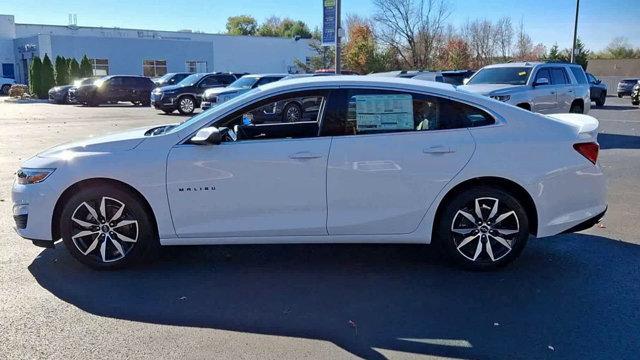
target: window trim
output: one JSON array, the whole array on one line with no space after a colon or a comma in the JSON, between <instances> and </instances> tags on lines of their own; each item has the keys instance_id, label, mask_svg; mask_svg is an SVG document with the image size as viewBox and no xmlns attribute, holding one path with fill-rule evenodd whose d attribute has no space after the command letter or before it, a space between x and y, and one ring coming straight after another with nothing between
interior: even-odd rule
<instances>
[{"instance_id":1,"label":"window trim","mask_svg":"<svg viewBox=\"0 0 640 360\"><path fill-rule=\"evenodd\" d=\"M163 76L169 72L168 69L168 63L166 59L165 60L149 59L143 59L142 62L142 74L143 76L152 77L156 77ZM152 75L146 75L145 73L145 69L148 68L152 68L154 74ZM164 67L165 69L165 73L159 75L157 69L158 71L158 67ZM158 62L164 62L164 65L158 65ZM147 62L151 62L154 64L144 64Z\"/></svg>"},{"instance_id":2,"label":"window trim","mask_svg":"<svg viewBox=\"0 0 640 360\"><path fill-rule=\"evenodd\" d=\"M177 133L181 140L176 142L176 146L201 146L186 143L201 129L211 126L213 122L220 118L227 117L245 107L266 99L290 93L305 91L326 91L329 97L332 91L343 89L363 89L382 90L407 91L407 89L394 86L385 87L381 86L343 85L325 85L310 89L298 88L294 90L288 89L283 89L265 96L259 97L250 102L235 107L215 118L210 119L205 123L194 130L189 132L183 137ZM508 124L506 119L494 111L481 104L466 99L456 98L449 96L428 91L412 90L415 93L434 96L458 102L475 107L488 113L494 120L495 123L471 128L445 129L425 131L424 133L431 133L437 131L452 131L463 130L484 129L504 126ZM324 116L326 100L321 109L322 116L319 123L319 129L321 129L324 121ZM369 136L388 135L388 133L380 134L342 135L345 136ZM277 139L264 139L267 140L279 140ZM321 138L326 136L317 136Z\"/></svg>"}]
</instances>

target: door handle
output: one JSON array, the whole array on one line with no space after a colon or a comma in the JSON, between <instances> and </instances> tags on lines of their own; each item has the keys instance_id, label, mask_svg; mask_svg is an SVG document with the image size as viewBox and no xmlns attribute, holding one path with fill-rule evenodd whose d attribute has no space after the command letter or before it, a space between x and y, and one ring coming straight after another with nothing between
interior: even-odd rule
<instances>
[{"instance_id":1,"label":"door handle","mask_svg":"<svg viewBox=\"0 0 640 360\"><path fill-rule=\"evenodd\" d=\"M456 151L450 147L446 146L439 145L437 146L433 146L426 148L423 149L423 153L428 154L439 154L452 153Z\"/></svg>"},{"instance_id":2,"label":"door handle","mask_svg":"<svg viewBox=\"0 0 640 360\"><path fill-rule=\"evenodd\" d=\"M309 152L305 151L301 152L295 153L289 156L290 159L302 159L300 160L309 159L313 159L320 158L324 155Z\"/></svg>"},{"instance_id":3,"label":"door handle","mask_svg":"<svg viewBox=\"0 0 640 360\"><path fill-rule=\"evenodd\" d=\"M555 91L551 91L550 94L553 95L557 93Z\"/></svg>"},{"instance_id":4,"label":"door handle","mask_svg":"<svg viewBox=\"0 0 640 360\"><path fill-rule=\"evenodd\" d=\"M566 92L570 93L573 93L573 90L569 90Z\"/></svg>"}]
</instances>

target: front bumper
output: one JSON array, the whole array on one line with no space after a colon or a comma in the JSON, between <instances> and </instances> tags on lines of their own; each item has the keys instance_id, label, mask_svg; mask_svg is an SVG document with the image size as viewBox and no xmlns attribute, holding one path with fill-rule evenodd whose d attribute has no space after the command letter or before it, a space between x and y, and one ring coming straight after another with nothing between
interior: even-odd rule
<instances>
[{"instance_id":1,"label":"front bumper","mask_svg":"<svg viewBox=\"0 0 640 360\"><path fill-rule=\"evenodd\" d=\"M29 240L41 242L45 242L53 244L51 220L56 201L57 201L56 192L45 182L35 184L23 185L14 182L12 190L12 209L14 221L14 230L22 237Z\"/></svg>"},{"instance_id":2,"label":"front bumper","mask_svg":"<svg viewBox=\"0 0 640 360\"><path fill-rule=\"evenodd\" d=\"M171 95L164 94L152 93L150 98L152 106L157 109L161 110L172 109L176 109L177 105L175 102L175 98Z\"/></svg>"}]
</instances>

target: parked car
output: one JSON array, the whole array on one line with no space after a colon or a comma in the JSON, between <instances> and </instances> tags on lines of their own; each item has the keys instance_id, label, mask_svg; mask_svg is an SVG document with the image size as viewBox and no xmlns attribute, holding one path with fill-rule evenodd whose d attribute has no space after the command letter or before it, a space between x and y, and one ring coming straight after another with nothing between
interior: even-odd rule
<instances>
[{"instance_id":1,"label":"parked car","mask_svg":"<svg viewBox=\"0 0 640 360\"><path fill-rule=\"evenodd\" d=\"M631 95L632 105L640 105L640 80L639 80L634 87Z\"/></svg>"},{"instance_id":2,"label":"parked car","mask_svg":"<svg viewBox=\"0 0 640 360\"><path fill-rule=\"evenodd\" d=\"M456 90L452 85L406 79L359 76L322 76L277 82L256 88L177 125L156 126L57 146L22 162L12 189L13 216L18 234L39 246L54 247L54 240L61 239L74 258L95 269L112 269L126 267L155 254L160 245L302 243L436 243L453 260L470 269L490 269L511 263L522 251L530 236L543 237L585 229L596 223L607 209L606 180L598 161L598 121L591 116L575 114L540 115L484 97ZM312 120L292 123L245 124L245 115L273 102L322 97L322 108Z\"/></svg>"},{"instance_id":3,"label":"parked car","mask_svg":"<svg viewBox=\"0 0 640 360\"><path fill-rule=\"evenodd\" d=\"M125 101L131 102L135 105L150 106L150 93L154 86L150 78L141 76L125 75L110 75L92 82L88 84L79 86L73 94L78 103L90 106L97 106L101 104Z\"/></svg>"},{"instance_id":4,"label":"parked car","mask_svg":"<svg viewBox=\"0 0 640 360\"><path fill-rule=\"evenodd\" d=\"M475 72L472 70L447 70L445 71L441 71L443 78L444 82L455 86L464 85L464 80L470 78Z\"/></svg>"},{"instance_id":5,"label":"parked car","mask_svg":"<svg viewBox=\"0 0 640 360\"><path fill-rule=\"evenodd\" d=\"M151 95L151 103L155 108L168 114L177 110L184 115L193 113L195 109L200 108L203 93L208 89L217 88L223 88L236 81L237 76L230 73L196 73L188 76L177 84L155 88Z\"/></svg>"},{"instance_id":6,"label":"parked car","mask_svg":"<svg viewBox=\"0 0 640 360\"><path fill-rule=\"evenodd\" d=\"M15 84L15 80L10 78L0 77L0 94L5 95L9 95L9 91L12 85Z\"/></svg>"},{"instance_id":7,"label":"parked car","mask_svg":"<svg viewBox=\"0 0 640 360\"><path fill-rule=\"evenodd\" d=\"M463 84L464 79L472 76L474 72L470 70L455 70L435 71L413 70L397 70L399 71L394 71L370 74L370 76L396 77L405 78L411 78L421 80L440 82L451 84L457 86Z\"/></svg>"},{"instance_id":8,"label":"parked car","mask_svg":"<svg viewBox=\"0 0 640 360\"><path fill-rule=\"evenodd\" d=\"M49 102L60 104L67 104L75 102L75 91L71 95L71 90L80 86L83 85L91 84L95 81L101 77L89 77L74 81L73 84L57 86L54 87L49 90L48 93Z\"/></svg>"},{"instance_id":9,"label":"parked car","mask_svg":"<svg viewBox=\"0 0 640 360\"><path fill-rule=\"evenodd\" d=\"M152 79L152 80L157 87L173 85L177 84L185 78L191 75L193 73L185 72L178 73L168 73L160 77Z\"/></svg>"},{"instance_id":10,"label":"parked car","mask_svg":"<svg viewBox=\"0 0 640 360\"><path fill-rule=\"evenodd\" d=\"M532 111L545 114L560 113L588 113L591 103L589 85L584 71L580 65L568 63L519 62L521 63L508 63L485 66L473 75L466 84L458 87L461 90L476 93Z\"/></svg>"},{"instance_id":11,"label":"parked car","mask_svg":"<svg viewBox=\"0 0 640 360\"><path fill-rule=\"evenodd\" d=\"M287 74L252 74L243 76L225 88L218 88L206 90L203 95L202 109L207 110L213 106L231 99L250 90L269 83L280 80L291 75Z\"/></svg>"},{"instance_id":12,"label":"parked car","mask_svg":"<svg viewBox=\"0 0 640 360\"><path fill-rule=\"evenodd\" d=\"M319 69L314 72L314 74L319 75L335 75L335 69L333 68L328 68L324 69ZM345 69L341 69L341 71L340 75L360 75L359 73L353 70Z\"/></svg>"},{"instance_id":13,"label":"parked car","mask_svg":"<svg viewBox=\"0 0 640 360\"><path fill-rule=\"evenodd\" d=\"M67 102L72 104L77 103L77 91L80 86L93 84L96 80L100 79L102 77L89 77L80 79L74 81L72 86L68 89L67 94Z\"/></svg>"},{"instance_id":14,"label":"parked car","mask_svg":"<svg viewBox=\"0 0 640 360\"><path fill-rule=\"evenodd\" d=\"M635 85L640 79L640 78L628 78L620 81L617 86L617 94L619 98L622 98L623 96L627 96L631 95L633 88Z\"/></svg>"},{"instance_id":15,"label":"parked car","mask_svg":"<svg viewBox=\"0 0 640 360\"><path fill-rule=\"evenodd\" d=\"M604 106L606 101L607 91L607 85L595 76L589 73L586 73L589 82L590 88L590 99L595 102L596 106L600 107Z\"/></svg>"}]
</instances>

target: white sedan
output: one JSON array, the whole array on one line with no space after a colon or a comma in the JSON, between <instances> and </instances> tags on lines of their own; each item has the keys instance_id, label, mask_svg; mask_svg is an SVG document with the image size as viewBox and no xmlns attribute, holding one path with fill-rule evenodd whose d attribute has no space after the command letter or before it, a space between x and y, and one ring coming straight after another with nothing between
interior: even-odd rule
<instances>
[{"instance_id":1,"label":"white sedan","mask_svg":"<svg viewBox=\"0 0 640 360\"><path fill-rule=\"evenodd\" d=\"M520 254L530 236L543 237L590 227L602 217L607 208L605 178L598 163L597 119L579 114L540 115L478 95L461 92L449 85L395 78L334 76L287 80L262 86L177 125L140 129L55 147L24 161L15 179L12 195L16 232L40 246L51 247L60 237L72 255L87 266L103 269L120 268L150 257L163 245L302 243L437 243L452 260L470 269L486 269L508 264ZM294 122L251 123L255 116L270 116L281 103L299 103L303 114Z\"/></svg>"}]
</instances>

